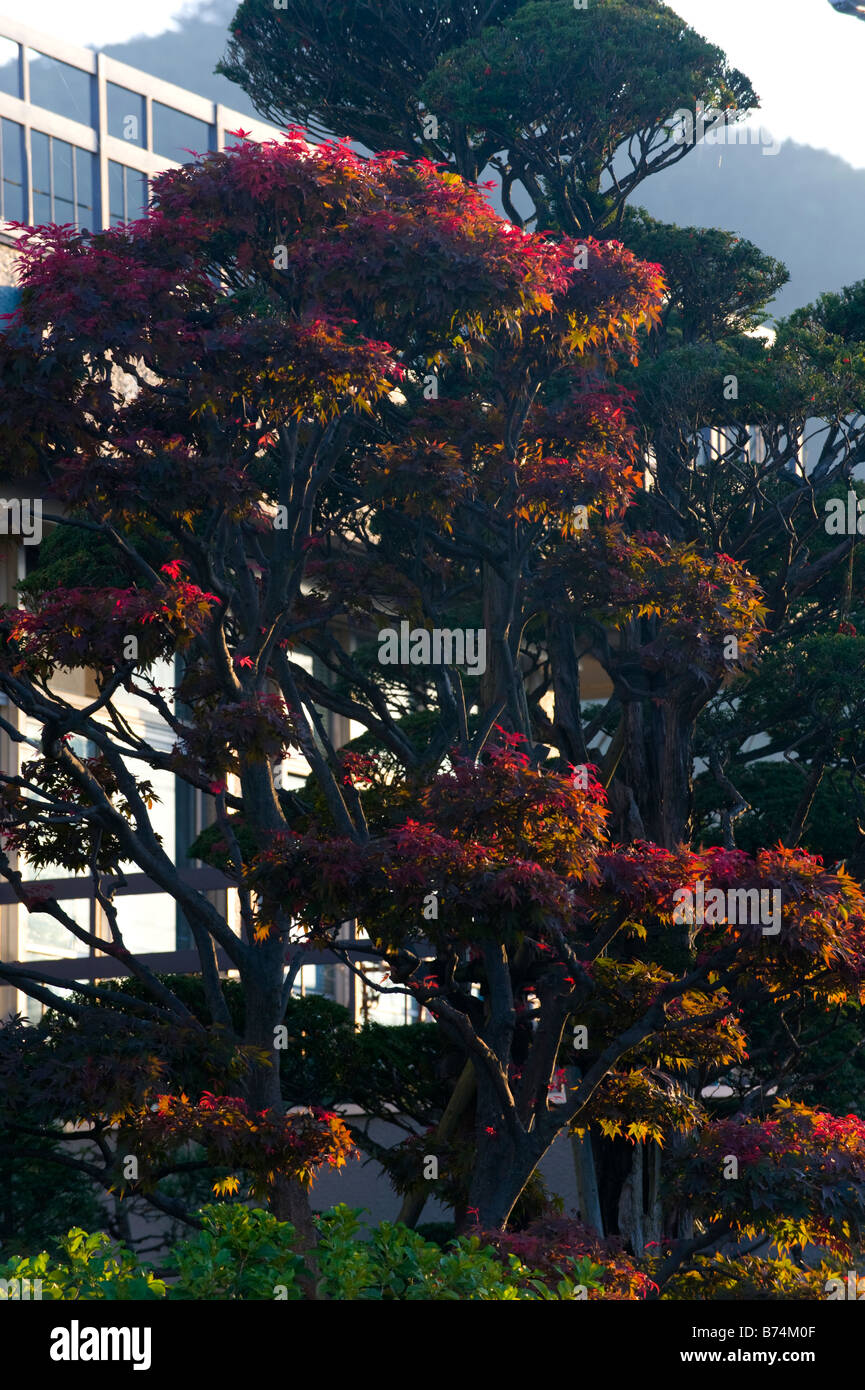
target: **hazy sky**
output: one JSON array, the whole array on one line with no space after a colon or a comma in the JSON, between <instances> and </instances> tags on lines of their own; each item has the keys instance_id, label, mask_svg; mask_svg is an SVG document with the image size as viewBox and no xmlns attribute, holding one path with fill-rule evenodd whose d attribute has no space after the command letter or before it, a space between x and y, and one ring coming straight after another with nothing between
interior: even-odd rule
<instances>
[{"instance_id":1,"label":"hazy sky","mask_svg":"<svg viewBox=\"0 0 865 1390\"><path fill-rule=\"evenodd\" d=\"M114 0L54 0L39 0L36 6L32 0L0 0L0 16L7 16L31 25L44 33L65 39L87 47L99 47L128 40L137 36L154 36L176 26L173 21L185 11L193 12L205 7L197 0L150 0L143 6L121 4Z\"/></svg>"},{"instance_id":2,"label":"hazy sky","mask_svg":"<svg viewBox=\"0 0 865 1390\"><path fill-rule=\"evenodd\" d=\"M860 112L865 66L865 21L835 13L828 0L672 0L671 7L707 38L724 49L732 63L747 75L761 100L760 121L777 136L831 150L858 167L865 167L865 123Z\"/></svg>"},{"instance_id":3,"label":"hazy sky","mask_svg":"<svg viewBox=\"0 0 865 1390\"><path fill-rule=\"evenodd\" d=\"M828 0L672 0L672 6L697 30L726 50L732 62L746 73L762 100L761 122L779 138L789 138L833 151L859 167L865 167L865 124L861 117L861 97L865 64L865 22L834 13ZM120 4L115 0L43 0L0 0L0 13L35 24L43 31L95 48L143 34L155 35L172 26L181 13L202 8L201 0L149 0L145 7Z\"/></svg>"}]
</instances>

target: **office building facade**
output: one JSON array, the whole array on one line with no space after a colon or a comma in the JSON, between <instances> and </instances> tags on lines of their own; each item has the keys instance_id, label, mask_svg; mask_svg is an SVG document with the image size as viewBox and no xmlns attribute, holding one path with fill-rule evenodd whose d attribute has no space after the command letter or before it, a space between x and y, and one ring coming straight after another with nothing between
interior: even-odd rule
<instances>
[{"instance_id":1,"label":"office building facade","mask_svg":"<svg viewBox=\"0 0 865 1390\"><path fill-rule=\"evenodd\" d=\"M82 230L103 230L140 217L146 209L152 176L191 159L191 154L226 148L239 128L258 141L277 137L275 128L105 56L45 36L22 24L0 19L0 313L10 313L17 297L15 271L18 224L39 225L51 222L71 224ZM20 907L10 886L0 882L0 959L41 963L62 983L114 974L113 963L79 943L50 916ZM154 969L194 969L197 959L181 916L173 903L131 864L118 899L119 923L129 950L147 955ZM187 876L234 920L234 895L217 872L187 860L184 853L205 821L200 796L165 772L150 775L159 799L154 808L154 827ZM75 877L59 867L36 874L20 863L24 877L51 881L64 908L76 922L102 937L108 934L88 876ZM0 536L0 603L16 604L18 586L38 550L2 526ZM171 746L170 731L157 725L143 704L130 699L124 713L155 745ZM305 967L303 985L353 1000L331 966ZM83 707L96 692L87 672L68 672L62 682L63 697ZM0 982L0 1020L17 1011L37 1016L41 1007L7 984ZM14 460L0 460L2 503L20 503L27 484L15 478ZM13 773L32 750L0 732L0 766ZM305 761L288 757L279 772L286 787L306 776ZM25 737L37 736L18 711L5 704L1 714ZM346 720L330 731L342 743L354 733ZM41 499L45 513L58 510L49 498Z\"/></svg>"}]
</instances>

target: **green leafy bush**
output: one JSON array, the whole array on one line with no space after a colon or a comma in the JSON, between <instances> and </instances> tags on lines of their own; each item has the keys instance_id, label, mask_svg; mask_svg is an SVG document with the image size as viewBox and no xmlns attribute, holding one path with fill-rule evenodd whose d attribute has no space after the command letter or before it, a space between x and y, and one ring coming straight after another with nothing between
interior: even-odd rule
<instances>
[{"instance_id":1,"label":"green leafy bush","mask_svg":"<svg viewBox=\"0 0 865 1390\"><path fill-rule=\"evenodd\" d=\"M360 1228L361 1211L340 1204L317 1218L320 1238L312 1272L294 1249L294 1228L264 1210L237 1203L214 1203L200 1208L201 1230L178 1241L169 1266L161 1274L143 1264L123 1245L112 1243L105 1234L74 1229L56 1243L56 1252L15 1258L0 1266L0 1281L29 1280L28 1298L76 1301L94 1300L299 1301L306 1297L305 1287L314 1276L319 1298L332 1301L485 1301L642 1300L657 1290L647 1271L625 1256L606 1252L600 1258L585 1248L584 1231L575 1223L559 1220L537 1223L530 1232L464 1236L443 1245L404 1225L385 1222L368 1232ZM825 1300L833 1287L836 1298L846 1297L846 1270L824 1262L806 1269L787 1258L715 1255L672 1277L659 1294L669 1301ZM25 1295L0 1282L0 1302Z\"/></svg>"},{"instance_id":2,"label":"green leafy bush","mask_svg":"<svg viewBox=\"0 0 865 1390\"><path fill-rule=\"evenodd\" d=\"M16 1257L0 1266L0 1278L10 1282L16 1280L42 1281L39 1297L48 1301L119 1300L150 1300L165 1297L167 1285L148 1268L139 1264L134 1254L121 1244L116 1244L103 1232L88 1234L80 1228L74 1228L58 1242L55 1255L45 1251L33 1257ZM9 1297L4 1285L0 1285L0 1301Z\"/></svg>"},{"instance_id":3,"label":"green leafy bush","mask_svg":"<svg viewBox=\"0 0 865 1390\"><path fill-rule=\"evenodd\" d=\"M264 1300L277 1298L294 1302L304 1296L297 1279L305 1270L302 1258L293 1252L294 1228L262 1209L219 1203L202 1208L199 1214L204 1221L204 1229L178 1243L174 1250L172 1264L179 1280L169 1290L169 1297L196 1300Z\"/></svg>"},{"instance_id":4,"label":"green leafy bush","mask_svg":"<svg viewBox=\"0 0 865 1390\"><path fill-rule=\"evenodd\" d=\"M444 1249L406 1226L383 1221L366 1240L360 1239L359 1211L340 1205L318 1218L321 1238L318 1253L321 1290L328 1298L341 1301L426 1300L438 1301L455 1300L495 1301L569 1299L586 1296L583 1290L602 1286L593 1270L571 1268L553 1285L511 1253L502 1260L491 1245L482 1246L479 1236L461 1237ZM589 1281L578 1279L577 1274L589 1275Z\"/></svg>"},{"instance_id":5,"label":"green leafy bush","mask_svg":"<svg viewBox=\"0 0 865 1390\"><path fill-rule=\"evenodd\" d=\"M90 1235L76 1228L57 1244L58 1253L17 1258L0 1267L0 1277L42 1281L42 1298L59 1300L170 1298L174 1300L301 1300L304 1296L302 1280L310 1272L294 1249L294 1228L264 1210L219 1202L201 1208L202 1229L178 1242L164 1277L137 1261L132 1253L100 1232ZM567 1268L555 1270L555 1279L525 1264L514 1254L500 1255L477 1236L461 1237L444 1248L407 1227L385 1222L368 1234L361 1231L359 1212L341 1204L318 1218L320 1241L315 1262L319 1297L336 1301L552 1300L582 1298L602 1288L603 1269L587 1260L566 1262Z\"/></svg>"}]
</instances>

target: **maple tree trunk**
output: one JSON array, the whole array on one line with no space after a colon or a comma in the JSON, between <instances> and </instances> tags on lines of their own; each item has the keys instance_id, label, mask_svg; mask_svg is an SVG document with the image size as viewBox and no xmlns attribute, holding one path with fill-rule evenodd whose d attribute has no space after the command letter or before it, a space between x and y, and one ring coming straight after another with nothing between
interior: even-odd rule
<instances>
[{"instance_id":1,"label":"maple tree trunk","mask_svg":"<svg viewBox=\"0 0 865 1390\"><path fill-rule=\"evenodd\" d=\"M314 1250L318 1243L318 1233L313 1222L312 1213L307 1188L295 1178L279 1177L272 1187L268 1202L271 1212L278 1220L290 1222L294 1226L296 1235L295 1248L298 1253L306 1255L309 1251Z\"/></svg>"},{"instance_id":2,"label":"maple tree trunk","mask_svg":"<svg viewBox=\"0 0 865 1390\"><path fill-rule=\"evenodd\" d=\"M630 1170L622 1186L618 1204L618 1230L637 1258L645 1254L648 1247L659 1243L663 1232L663 1220L660 1197L661 1153L656 1145L638 1142L631 1147Z\"/></svg>"},{"instance_id":3,"label":"maple tree trunk","mask_svg":"<svg viewBox=\"0 0 865 1390\"><path fill-rule=\"evenodd\" d=\"M478 1143L476 1162L468 1196L466 1225L470 1230L476 1222L484 1230L504 1230L514 1206L539 1160L534 1147L519 1145L502 1132L493 1137L484 1136Z\"/></svg>"},{"instance_id":4,"label":"maple tree trunk","mask_svg":"<svg viewBox=\"0 0 865 1390\"><path fill-rule=\"evenodd\" d=\"M712 692L706 687L704 691L682 690L674 698L628 702L623 711L625 746L618 773L638 808L646 838L669 849L690 841L692 830L693 790L693 751L696 711ZM664 1231L664 1217L660 1195L662 1157L620 1140L596 1139L595 1153L605 1234L620 1234L638 1257L650 1241L659 1241ZM679 949L689 949L685 930Z\"/></svg>"},{"instance_id":5,"label":"maple tree trunk","mask_svg":"<svg viewBox=\"0 0 865 1390\"><path fill-rule=\"evenodd\" d=\"M475 1097L476 1089L475 1073L471 1062L466 1062L432 1139L432 1148L449 1143L462 1122L466 1120ZM405 1194L397 1220L412 1227L416 1226L427 1200L428 1185L424 1179L413 1185Z\"/></svg>"},{"instance_id":6,"label":"maple tree trunk","mask_svg":"<svg viewBox=\"0 0 865 1390\"><path fill-rule=\"evenodd\" d=\"M457 1228L471 1230L477 1225L486 1230L503 1230L522 1191L548 1146L541 1146L536 1138L523 1132L513 1133L507 1125L499 1096L490 1078L483 1069L475 1066L477 1102L475 1116L475 1158L465 1210L465 1216L457 1221Z\"/></svg>"},{"instance_id":7,"label":"maple tree trunk","mask_svg":"<svg viewBox=\"0 0 865 1390\"><path fill-rule=\"evenodd\" d=\"M632 792L648 839L668 849L690 841L692 813L694 720L684 701L666 700L657 704L649 700L628 702L622 714L625 724L625 748L618 774Z\"/></svg>"},{"instance_id":8,"label":"maple tree trunk","mask_svg":"<svg viewBox=\"0 0 865 1390\"><path fill-rule=\"evenodd\" d=\"M481 678L480 708L484 713L495 712L497 723L514 730L518 730L529 736L530 724L523 685L516 672L520 622L515 597L510 585L493 568L488 562L484 560L482 568L483 606L483 622L486 633L486 670Z\"/></svg>"},{"instance_id":9,"label":"maple tree trunk","mask_svg":"<svg viewBox=\"0 0 865 1390\"><path fill-rule=\"evenodd\" d=\"M279 1068L279 1056L274 1047L275 1029L282 1017L282 952L271 948L272 962L263 955L260 972L245 981L246 1007L246 1042L267 1049L271 1056L271 1064L255 1065L251 1071L247 1087L250 1103L254 1109L284 1109ZM294 1177L282 1173L269 1187L268 1205L271 1212L278 1220L291 1223L295 1232L294 1248L311 1268L310 1278L299 1280L308 1298L316 1299L315 1255L318 1239L307 1187Z\"/></svg>"},{"instance_id":10,"label":"maple tree trunk","mask_svg":"<svg viewBox=\"0 0 865 1390\"><path fill-rule=\"evenodd\" d=\"M597 1168L590 1134L586 1133L582 1136L571 1134L571 1142L577 1188L579 1213L583 1224L593 1230L600 1238L605 1235L598 1184Z\"/></svg>"},{"instance_id":11,"label":"maple tree trunk","mask_svg":"<svg viewBox=\"0 0 865 1390\"><path fill-rule=\"evenodd\" d=\"M584 735L581 708L582 697L579 658L573 624L568 618L553 614L548 621L547 644L552 666L555 718L554 724L556 741L560 755L575 765L583 765L590 762Z\"/></svg>"}]
</instances>

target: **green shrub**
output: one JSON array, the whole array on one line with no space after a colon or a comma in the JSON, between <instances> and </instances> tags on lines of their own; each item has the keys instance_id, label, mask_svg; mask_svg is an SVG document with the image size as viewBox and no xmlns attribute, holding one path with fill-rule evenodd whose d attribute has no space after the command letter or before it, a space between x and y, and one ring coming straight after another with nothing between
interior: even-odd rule
<instances>
[{"instance_id":1,"label":"green shrub","mask_svg":"<svg viewBox=\"0 0 865 1390\"><path fill-rule=\"evenodd\" d=\"M23 1256L13 1258L0 1267L0 1278L7 1281L18 1280L41 1281L40 1298L51 1301L106 1300L150 1300L165 1297L166 1285L150 1269L138 1263L134 1254L121 1244L116 1244L103 1232L88 1234L80 1228L74 1228L58 1242L55 1255L45 1251L33 1257ZM8 1297L4 1285L0 1285L0 1301Z\"/></svg>"},{"instance_id":2,"label":"green shrub","mask_svg":"<svg viewBox=\"0 0 865 1390\"><path fill-rule=\"evenodd\" d=\"M646 1273L623 1256L598 1259L584 1249L581 1227L561 1220L539 1224L528 1233L492 1234L487 1244L481 1236L464 1236L443 1245L403 1225L385 1222L365 1233L360 1226L360 1211L341 1204L317 1218L320 1237L313 1270L320 1298L335 1301L557 1301L579 1299L643 1299L651 1286ZM0 1280L29 1281L29 1298L76 1301L93 1300L300 1301L311 1272L294 1249L294 1228L264 1210L233 1203L212 1203L199 1209L204 1228L179 1240L164 1276L136 1260L134 1254L99 1231L91 1235L76 1228L56 1243L56 1252L13 1258L0 1266ZM672 1277L659 1294L668 1301L824 1300L832 1277L839 1281L840 1297L846 1297L846 1271L825 1263L805 1270L788 1259L713 1256L699 1261L698 1267ZM23 1295L0 1282L0 1302Z\"/></svg>"},{"instance_id":3,"label":"green shrub","mask_svg":"<svg viewBox=\"0 0 865 1390\"><path fill-rule=\"evenodd\" d=\"M43 1299L130 1299L298 1301L304 1297L302 1278L310 1272L294 1249L294 1228L264 1210L219 1202L201 1208L202 1229L178 1241L163 1279L121 1245L113 1244L105 1234L72 1230L57 1246L58 1253L17 1258L0 1267L0 1277L41 1281ZM568 1261L551 1276L526 1265L514 1253L502 1254L476 1236L454 1239L446 1248L403 1225L384 1222L366 1235L360 1228L360 1211L341 1205L317 1218L320 1240L315 1260L318 1291L322 1298L337 1301L438 1301L559 1300L585 1297L589 1290L600 1291L605 1270L588 1260Z\"/></svg>"},{"instance_id":4,"label":"green shrub","mask_svg":"<svg viewBox=\"0 0 865 1390\"><path fill-rule=\"evenodd\" d=\"M318 1218L321 1240L318 1251L320 1287L327 1298L341 1301L426 1300L470 1300L474 1301L571 1299L582 1294L573 1268L552 1286L512 1254L502 1260L490 1245L482 1246L478 1236L460 1237L444 1249L406 1226L383 1222L371 1232L368 1241L360 1240L359 1212L341 1204ZM600 1287L598 1279L591 1278L591 1287Z\"/></svg>"},{"instance_id":5,"label":"green shrub","mask_svg":"<svg viewBox=\"0 0 865 1390\"><path fill-rule=\"evenodd\" d=\"M173 1252L172 1268L179 1278L170 1290L170 1298L194 1300L264 1300L278 1298L294 1302L304 1296L297 1279L304 1271L303 1259L293 1252L294 1228L261 1209L218 1203L202 1208L199 1214L204 1221L204 1229L180 1241Z\"/></svg>"}]
</instances>

